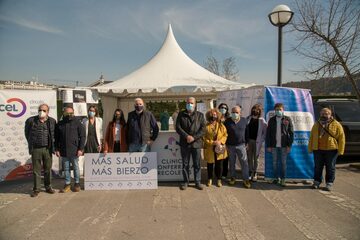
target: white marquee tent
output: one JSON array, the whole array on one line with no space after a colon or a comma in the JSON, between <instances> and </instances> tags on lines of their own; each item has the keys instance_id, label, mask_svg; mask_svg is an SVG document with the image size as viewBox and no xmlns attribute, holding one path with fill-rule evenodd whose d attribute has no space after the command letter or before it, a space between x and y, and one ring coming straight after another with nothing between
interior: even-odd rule
<instances>
[{"instance_id":1,"label":"white marquee tent","mask_svg":"<svg viewBox=\"0 0 360 240\"><path fill-rule=\"evenodd\" d=\"M210 72L196 63L184 53L184 52L178 44L173 34L171 26L169 24L167 36L162 46L155 56L144 65L128 75L111 83L96 87L100 93L108 93L110 90L114 93L136 93L140 91L143 93L148 93L153 92L162 93L166 91L178 92L195 92L197 91L206 92L238 89L250 86L249 84L243 84L227 80Z\"/></svg>"},{"instance_id":2,"label":"white marquee tent","mask_svg":"<svg viewBox=\"0 0 360 240\"><path fill-rule=\"evenodd\" d=\"M186 96L193 96L206 102L209 102L216 97L216 92L220 91L245 88L254 84L243 84L227 80L210 72L195 62L187 56L178 44L173 34L171 26L169 24L167 36L160 50L143 66L128 75L113 82L103 85L95 87L101 95L102 102L106 106L114 106L114 109L109 109L104 112L105 116L111 116L115 107L120 107L126 113L133 108L133 100L137 97L141 97L146 101L181 101L185 100Z\"/></svg>"}]
</instances>

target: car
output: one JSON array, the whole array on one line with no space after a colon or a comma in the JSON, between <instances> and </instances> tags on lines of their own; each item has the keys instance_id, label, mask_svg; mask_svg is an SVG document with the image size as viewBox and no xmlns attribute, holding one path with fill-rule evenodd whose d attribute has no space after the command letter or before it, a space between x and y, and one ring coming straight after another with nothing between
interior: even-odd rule
<instances>
[{"instance_id":1,"label":"car","mask_svg":"<svg viewBox=\"0 0 360 240\"><path fill-rule=\"evenodd\" d=\"M318 99L313 101L315 119L318 119L321 108L327 107L331 109L333 113L334 118L342 124L345 134L346 139L344 156L360 156L360 102L358 99L340 98L329 98L325 99Z\"/></svg>"}]
</instances>

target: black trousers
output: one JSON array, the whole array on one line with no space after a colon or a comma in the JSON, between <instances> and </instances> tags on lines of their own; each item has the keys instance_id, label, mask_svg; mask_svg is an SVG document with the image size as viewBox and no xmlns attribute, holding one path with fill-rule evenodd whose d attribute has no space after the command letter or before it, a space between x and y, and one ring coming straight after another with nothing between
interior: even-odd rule
<instances>
[{"instance_id":1,"label":"black trousers","mask_svg":"<svg viewBox=\"0 0 360 240\"><path fill-rule=\"evenodd\" d=\"M229 163L228 159L229 159L228 157L226 158L222 160L221 159L223 169L222 170L222 175L223 177L227 177L228 173Z\"/></svg>"},{"instance_id":2,"label":"black trousers","mask_svg":"<svg viewBox=\"0 0 360 240\"><path fill-rule=\"evenodd\" d=\"M120 152L120 142L115 142L114 145L114 149L113 147L114 151L115 152Z\"/></svg>"},{"instance_id":3,"label":"black trousers","mask_svg":"<svg viewBox=\"0 0 360 240\"><path fill-rule=\"evenodd\" d=\"M215 160L215 163L207 163L207 169L208 175L208 179L212 179L213 178L214 166L215 164L215 175L218 180L221 179L222 174L222 170L223 160Z\"/></svg>"}]
</instances>

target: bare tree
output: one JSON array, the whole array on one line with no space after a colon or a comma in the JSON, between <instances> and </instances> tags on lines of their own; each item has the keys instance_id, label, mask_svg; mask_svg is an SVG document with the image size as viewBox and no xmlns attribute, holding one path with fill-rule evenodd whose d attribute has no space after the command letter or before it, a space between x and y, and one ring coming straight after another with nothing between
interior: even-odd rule
<instances>
[{"instance_id":1,"label":"bare tree","mask_svg":"<svg viewBox=\"0 0 360 240\"><path fill-rule=\"evenodd\" d=\"M343 75L350 81L359 100L360 98L360 92L358 87L354 78L355 74L360 72L360 6L358 2L351 0L331 0L325 1L321 0L295 0L296 6L294 18L292 22L293 29L297 32L298 45L293 48L298 54L312 60L304 72L316 78L328 76Z\"/></svg>"},{"instance_id":2,"label":"bare tree","mask_svg":"<svg viewBox=\"0 0 360 240\"><path fill-rule=\"evenodd\" d=\"M238 79L238 72L236 64L236 60L234 57L230 57L223 60L221 67L219 63L219 62L214 56L210 55L210 57L209 55L204 63L204 67L211 72L215 74L223 77L226 79L233 81L237 81Z\"/></svg>"},{"instance_id":3,"label":"bare tree","mask_svg":"<svg viewBox=\"0 0 360 240\"><path fill-rule=\"evenodd\" d=\"M220 75L219 67L219 63L217 59L211 55L209 56L208 56L204 64L204 67L211 72L217 75Z\"/></svg>"},{"instance_id":4,"label":"bare tree","mask_svg":"<svg viewBox=\"0 0 360 240\"><path fill-rule=\"evenodd\" d=\"M234 57L230 57L223 60L223 77L226 79L233 81L237 81L238 79L238 71L236 65L236 60Z\"/></svg>"}]
</instances>

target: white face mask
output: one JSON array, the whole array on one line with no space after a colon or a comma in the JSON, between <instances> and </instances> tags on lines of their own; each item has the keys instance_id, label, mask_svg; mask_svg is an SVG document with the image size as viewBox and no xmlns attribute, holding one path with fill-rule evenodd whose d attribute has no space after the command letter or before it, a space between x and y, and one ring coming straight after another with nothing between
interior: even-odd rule
<instances>
[{"instance_id":1,"label":"white face mask","mask_svg":"<svg viewBox=\"0 0 360 240\"><path fill-rule=\"evenodd\" d=\"M39 110L38 114L39 118L45 118L46 116L46 112L42 111Z\"/></svg>"}]
</instances>

